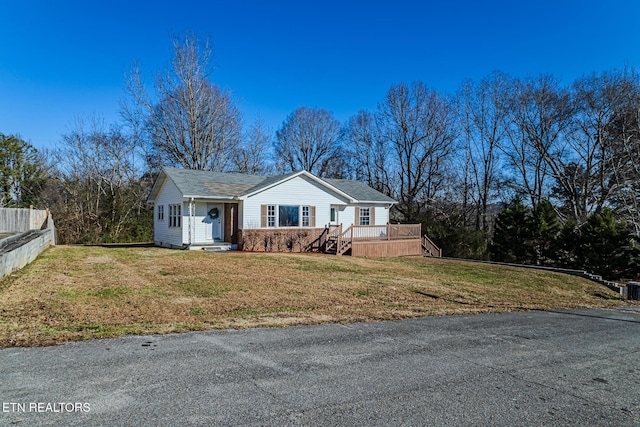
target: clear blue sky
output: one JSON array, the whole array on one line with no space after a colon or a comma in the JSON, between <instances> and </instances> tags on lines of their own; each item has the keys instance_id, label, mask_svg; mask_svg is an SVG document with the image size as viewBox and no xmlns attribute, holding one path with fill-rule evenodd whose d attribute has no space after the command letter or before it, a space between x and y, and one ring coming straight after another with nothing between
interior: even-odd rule
<instances>
[{"instance_id":1,"label":"clear blue sky","mask_svg":"<svg viewBox=\"0 0 640 427\"><path fill-rule=\"evenodd\" d=\"M124 72L137 60L147 76L164 68L171 58L170 33L182 34L187 30L212 40L215 66L214 82L232 91L248 124L259 113L274 131L294 108L302 105L329 109L342 122L362 108L373 110L392 84L420 80L438 91L453 93L464 79L479 79L498 69L518 77L550 72L567 83L583 75L621 67L640 67L640 0L591 0L481 1L475 0L395 1L277 1L193 1L189 0L123 1L59 1L0 0L0 133L20 135L37 147L52 147L71 126L74 118L95 114L111 122L118 120Z\"/></svg>"}]
</instances>

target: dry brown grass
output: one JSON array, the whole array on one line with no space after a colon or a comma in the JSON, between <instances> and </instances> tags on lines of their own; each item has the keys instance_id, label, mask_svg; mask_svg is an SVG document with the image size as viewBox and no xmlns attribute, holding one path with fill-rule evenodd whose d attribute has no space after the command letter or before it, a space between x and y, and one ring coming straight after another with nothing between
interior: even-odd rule
<instances>
[{"instance_id":1,"label":"dry brown grass","mask_svg":"<svg viewBox=\"0 0 640 427\"><path fill-rule=\"evenodd\" d=\"M49 249L25 269L0 281L0 346L48 345L66 341L134 334L164 333L217 328L235 328L399 319L419 316L576 307L605 307L625 304L618 295L601 286L579 278L541 271L417 257L389 259L373 259L304 254L211 253L150 248L59 247Z\"/></svg>"}]
</instances>

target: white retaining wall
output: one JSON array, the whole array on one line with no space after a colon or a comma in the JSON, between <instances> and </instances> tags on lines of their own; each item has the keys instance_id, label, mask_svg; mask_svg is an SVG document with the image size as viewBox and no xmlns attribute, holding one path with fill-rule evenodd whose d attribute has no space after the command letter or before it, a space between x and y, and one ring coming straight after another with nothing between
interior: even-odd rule
<instances>
[{"instance_id":1,"label":"white retaining wall","mask_svg":"<svg viewBox=\"0 0 640 427\"><path fill-rule=\"evenodd\" d=\"M54 221L47 210L24 209L12 208L0 208L0 231L5 231L21 233L26 233L32 230L38 230L38 236L24 244L8 251L0 250L0 279L25 266L35 260L39 254L51 245L56 245L55 228ZM5 240L19 240L22 234L18 234Z\"/></svg>"},{"instance_id":2,"label":"white retaining wall","mask_svg":"<svg viewBox=\"0 0 640 427\"><path fill-rule=\"evenodd\" d=\"M52 244L53 238L55 232L54 229L47 229L39 232L39 236L20 246L8 252L0 253L0 279L23 267L35 260L39 254Z\"/></svg>"}]
</instances>

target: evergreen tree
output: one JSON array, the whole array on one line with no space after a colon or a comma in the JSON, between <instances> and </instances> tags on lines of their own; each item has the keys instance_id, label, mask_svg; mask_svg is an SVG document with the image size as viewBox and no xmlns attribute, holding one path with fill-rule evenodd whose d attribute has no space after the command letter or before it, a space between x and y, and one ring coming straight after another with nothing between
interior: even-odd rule
<instances>
[{"instance_id":1,"label":"evergreen tree","mask_svg":"<svg viewBox=\"0 0 640 427\"><path fill-rule=\"evenodd\" d=\"M531 233L533 221L530 209L523 204L521 199L517 196L498 216L496 220L493 241L490 247L491 259L495 261L514 263L525 263L529 262L534 258L531 243L532 233Z\"/></svg>"},{"instance_id":2,"label":"evergreen tree","mask_svg":"<svg viewBox=\"0 0 640 427\"><path fill-rule=\"evenodd\" d=\"M0 206L23 207L38 206L40 201L46 179L44 175L42 164L39 160L37 150L19 137L12 135L8 136L0 133Z\"/></svg>"},{"instance_id":3,"label":"evergreen tree","mask_svg":"<svg viewBox=\"0 0 640 427\"><path fill-rule=\"evenodd\" d=\"M578 264L578 260L576 254L580 245L578 233L578 228L575 221L571 218L568 218L560 229L554 245L555 259L554 257L556 267L573 269L580 269L583 267Z\"/></svg>"},{"instance_id":4,"label":"evergreen tree","mask_svg":"<svg viewBox=\"0 0 640 427\"><path fill-rule=\"evenodd\" d=\"M543 199L539 202L534 211L532 217L530 233L531 237L532 255L533 255L532 264L539 265L554 265L558 257L556 246L556 240L561 228L555 209L548 200Z\"/></svg>"},{"instance_id":5,"label":"evergreen tree","mask_svg":"<svg viewBox=\"0 0 640 427\"><path fill-rule=\"evenodd\" d=\"M578 246L576 250L576 260L578 265L591 272L601 275L605 278L612 279L627 277L638 274L639 258L639 253L637 245L637 239L627 227L626 222L616 220L611 209L605 207L600 211L589 216L586 221L579 229Z\"/></svg>"}]
</instances>

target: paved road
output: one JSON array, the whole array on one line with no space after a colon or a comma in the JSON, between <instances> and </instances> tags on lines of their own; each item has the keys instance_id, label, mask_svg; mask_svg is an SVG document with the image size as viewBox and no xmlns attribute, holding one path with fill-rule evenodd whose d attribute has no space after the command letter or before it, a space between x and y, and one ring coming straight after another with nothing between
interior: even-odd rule
<instances>
[{"instance_id":1,"label":"paved road","mask_svg":"<svg viewBox=\"0 0 640 427\"><path fill-rule=\"evenodd\" d=\"M425 426L429 425L640 426L640 307L626 309L535 312L428 318L394 322L194 333L178 335L133 337L68 344L50 348L0 349L0 425L49 425L180 426L184 425L275 426Z\"/></svg>"}]
</instances>

